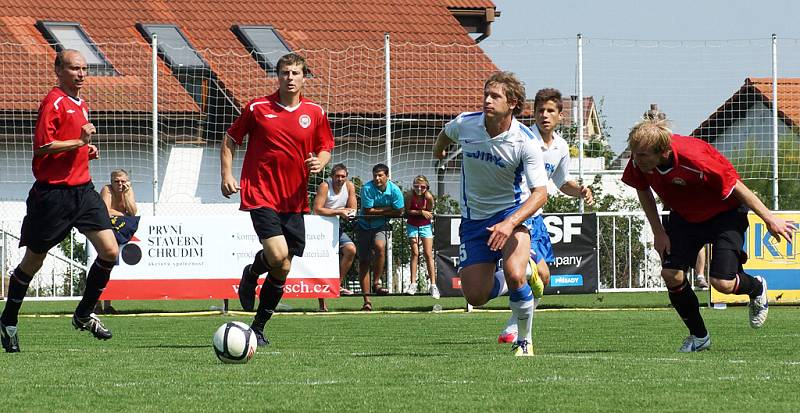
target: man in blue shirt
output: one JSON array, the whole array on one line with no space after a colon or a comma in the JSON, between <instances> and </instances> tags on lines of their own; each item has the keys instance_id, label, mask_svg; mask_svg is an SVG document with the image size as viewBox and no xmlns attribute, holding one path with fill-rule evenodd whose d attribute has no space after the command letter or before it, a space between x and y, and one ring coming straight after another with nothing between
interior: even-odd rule
<instances>
[{"instance_id":1,"label":"man in blue shirt","mask_svg":"<svg viewBox=\"0 0 800 413\"><path fill-rule=\"evenodd\" d=\"M389 290L381 286L380 281L384 269L387 232L391 230L389 218L402 217L404 206L404 197L399 187L389 180L389 167L384 164L378 164L373 167L373 179L362 186L361 193L361 206L360 215L355 229L357 240L357 251L359 259L359 276L364 302L362 310L371 311L373 306L367 295L370 291L369 272L371 268L374 279L372 286L376 295L387 295Z\"/></svg>"}]
</instances>

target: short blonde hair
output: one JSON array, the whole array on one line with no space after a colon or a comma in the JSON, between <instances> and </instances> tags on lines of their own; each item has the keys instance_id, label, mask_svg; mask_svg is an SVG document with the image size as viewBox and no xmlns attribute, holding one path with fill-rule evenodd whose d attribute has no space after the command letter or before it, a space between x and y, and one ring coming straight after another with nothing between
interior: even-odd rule
<instances>
[{"instance_id":1,"label":"short blonde hair","mask_svg":"<svg viewBox=\"0 0 800 413\"><path fill-rule=\"evenodd\" d=\"M428 188L430 188L430 184L426 176L422 175L417 175L412 182L412 184L417 182L420 181L424 183Z\"/></svg>"},{"instance_id":2,"label":"short blonde hair","mask_svg":"<svg viewBox=\"0 0 800 413\"><path fill-rule=\"evenodd\" d=\"M656 153L661 153L670 149L672 132L669 128L667 119L659 119L647 118L640 121L631 128L628 138L628 142L631 150L634 151L642 149L649 149Z\"/></svg>"}]
</instances>

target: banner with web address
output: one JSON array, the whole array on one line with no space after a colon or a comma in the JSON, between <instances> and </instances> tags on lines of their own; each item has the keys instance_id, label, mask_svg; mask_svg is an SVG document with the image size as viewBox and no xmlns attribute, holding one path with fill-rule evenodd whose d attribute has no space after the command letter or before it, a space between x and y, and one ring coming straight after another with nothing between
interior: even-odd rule
<instances>
[{"instance_id":1,"label":"banner with web address","mask_svg":"<svg viewBox=\"0 0 800 413\"><path fill-rule=\"evenodd\" d=\"M110 300L131 299L214 299L237 298L238 285L244 266L251 263L256 252L261 249L261 244L254 232L249 214L241 213L229 216L142 216L138 230L130 242L121 246L118 262L111 274L111 279L101 298ZM327 298L339 296L338 251L338 220L334 218L306 215L305 219L306 233L306 245L303 257L295 257L286 284L284 298ZM90 262L97 256L90 246ZM262 275L259 285L265 280Z\"/></svg>"}]
</instances>

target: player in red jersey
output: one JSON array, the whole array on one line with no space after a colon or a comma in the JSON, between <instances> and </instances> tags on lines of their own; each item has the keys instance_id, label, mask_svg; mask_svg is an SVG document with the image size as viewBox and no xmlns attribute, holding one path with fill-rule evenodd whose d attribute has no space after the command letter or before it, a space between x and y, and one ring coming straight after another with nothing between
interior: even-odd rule
<instances>
[{"instance_id":1,"label":"player in red jersey","mask_svg":"<svg viewBox=\"0 0 800 413\"><path fill-rule=\"evenodd\" d=\"M258 278L261 274L268 273L259 295L259 304L251 327L257 336L259 345L268 345L268 341L264 336L263 329L283 295L283 287L291 266L292 256L302 256L305 244L305 231L303 214L309 212L307 185L309 174L320 172L329 161L334 142L328 119L322 107L301 95L308 70L304 58L297 54L292 53L282 56L277 63L279 90L271 95L253 100L244 107L241 114L228 130L221 151L221 192L226 197L241 190L241 210L250 212L255 231L261 241L263 249L257 253L253 263L245 266L239 286L238 295L243 308L253 312ZM246 152L242 168L240 186L232 175L232 161L235 147L242 144L248 135Z\"/></svg>"},{"instance_id":2,"label":"player in red jersey","mask_svg":"<svg viewBox=\"0 0 800 413\"><path fill-rule=\"evenodd\" d=\"M21 228L20 247L27 247L22 261L15 269L9 283L8 299L0 320L0 339L6 352L20 352L17 330L18 313L32 278L41 267L48 251L66 237L73 227L83 232L99 254L88 272L85 290L72 318L72 324L77 329L90 331L96 338L106 340L113 336L92 311L108 281L118 254L118 247L110 226L108 210L92 184L88 164L89 160L97 158L97 147L91 144L92 136L96 131L95 126L88 121L88 106L79 96L89 69L84 58L77 50L66 49L57 54L54 66L59 84L49 92L40 105L34 134L32 170L36 180L26 201L27 209Z\"/></svg>"},{"instance_id":3,"label":"player in red jersey","mask_svg":"<svg viewBox=\"0 0 800 413\"><path fill-rule=\"evenodd\" d=\"M711 283L718 291L730 294L748 294L750 298L750 323L753 328L761 327L767 318L768 310L767 282L761 277L748 275L741 269L746 257L743 251L744 233L748 226L747 211L752 210L764 221L773 236L790 240L794 227L772 214L752 191L743 184L730 162L711 145L699 139L671 134L665 119L645 119L633 127L628 137L632 155L621 180L635 189L655 237L654 244L662 260L662 276L668 289L670 301L691 333L678 351L693 352L708 349L712 342L700 314L698 298L690 287L684 273L694 264L699 250L707 243L713 244L709 275ZM666 228L662 225L651 189L672 209Z\"/></svg>"}]
</instances>

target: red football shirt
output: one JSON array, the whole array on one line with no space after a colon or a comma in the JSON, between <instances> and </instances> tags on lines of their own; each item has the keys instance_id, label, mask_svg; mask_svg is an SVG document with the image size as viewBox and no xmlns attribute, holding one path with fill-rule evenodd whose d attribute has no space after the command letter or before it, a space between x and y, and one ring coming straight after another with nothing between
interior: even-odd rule
<instances>
[{"instance_id":1,"label":"red football shirt","mask_svg":"<svg viewBox=\"0 0 800 413\"><path fill-rule=\"evenodd\" d=\"M58 87L54 87L40 104L33 142L33 148L37 149L57 141L80 139L82 126L88 123L88 107L83 100L70 97ZM91 180L88 163L89 159L89 147L85 145L74 150L51 154L34 155L32 165L33 174L37 182L51 184L75 186L87 183Z\"/></svg>"},{"instance_id":2,"label":"red football shirt","mask_svg":"<svg viewBox=\"0 0 800 413\"><path fill-rule=\"evenodd\" d=\"M734 187L739 179L739 175L728 160L707 142L691 137L672 135L671 149L674 155L673 167L666 171L662 171L657 168L650 173L644 174L636 165L631 157L623 174L622 181L637 190L646 190L651 187L671 209L690 222L700 222L705 221L722 212L738 207L741 203L731 195Z\"/></svg>"},{"instance_id":3,"label":"red football shirt","mask_svg":"<svg viewBox=\"0 0 800 413\"><path fill-rule=\"evenodd\" d=\"M241 172L241 211L264 207L285 213L309 212L307 187L309 173L304 163L309 153L330 152L335 144L328 119L322 107L302 97L298 106L290 108L282 106L277 92L273 95L252 100L243 109L241 114L226 132L239 146L248 135L247 148Z\"/></svg>"}]
</instances>

